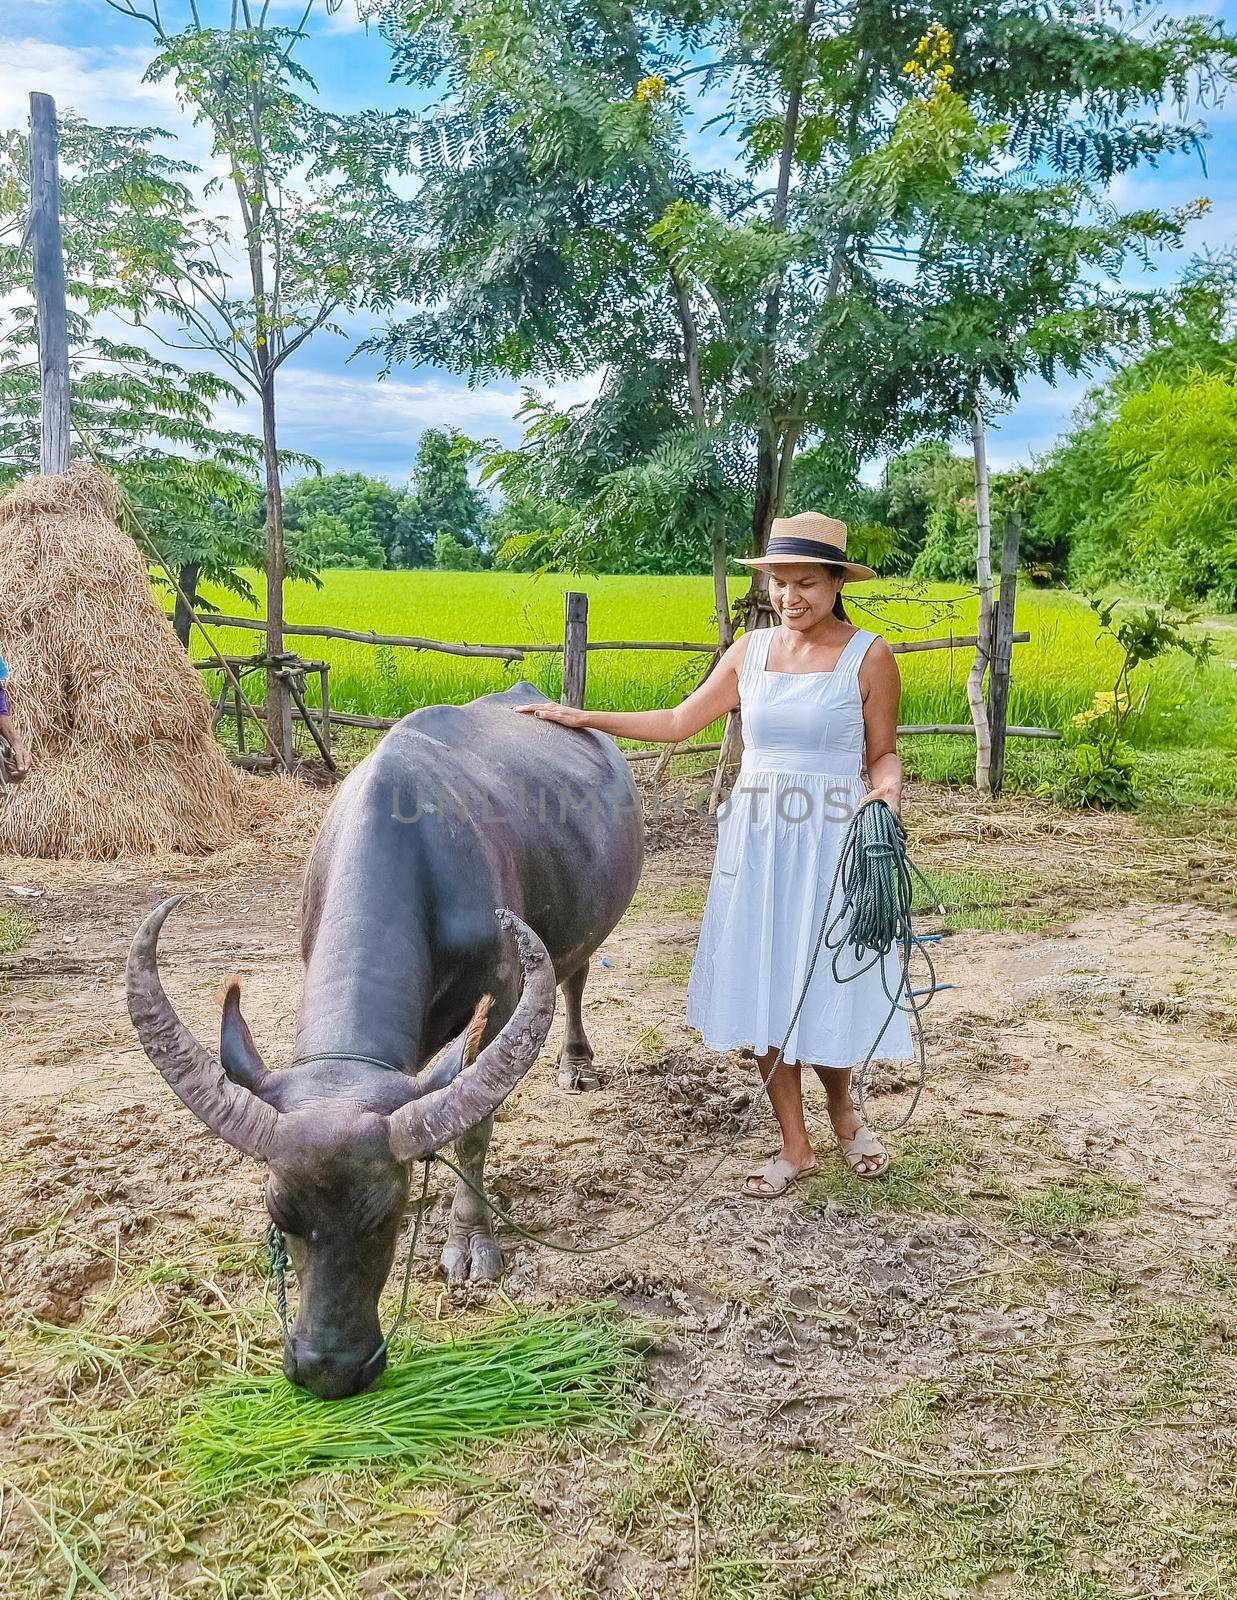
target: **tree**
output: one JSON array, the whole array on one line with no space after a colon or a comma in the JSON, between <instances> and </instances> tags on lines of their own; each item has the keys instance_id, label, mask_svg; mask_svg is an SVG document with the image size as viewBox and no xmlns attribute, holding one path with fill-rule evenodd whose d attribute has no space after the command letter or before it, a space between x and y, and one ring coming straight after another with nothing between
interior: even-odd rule
<instances>
[{"instance_id":1,"label":"tree","mask_svg":"<svg viewBox=\"0 0 1237 1600\"><path fill-rule=\"evenodd\" d=\"M716 581L719 556L713 544L715 529L744 516L742 493L722 485L715 474L706 442L681 426L670 403L667 373L652 364L640 371L612 373L597 402L565 413L530 394L520 414L527 427L520 448L487 453L482 478L501 487L505 504L531 501L562 510L538 541L543 565L617 573L662 574L704 572L713 564ZM728 600L718 616L729 618ZM649 396L652 387L661 387L661 396ZM725 552L719 559L725 580Z\"/></svg>"},{"instance_id":2,"label":"tree","mask_svg":"<svg viewBox=\"0 0 1237 1600\"><path fill-rule=\"evenodd\" d=\"M494 551L495 565L514 571L542 571L553 565L554 554L562 537L562 531L572 519L573 509L565 503L549 500L533 486L526 489L514 489L505 494L501 504L489 521L487 534Z\"/></svg>"},{"instance_id":3,"label":"tree","mask_svg":"<svg viewBox=\"0 0 1237 1600\"><path fill-rule=\"evenodd\" d=\"M60 118L61 216L69 307L70 365L78 453L94 456L118 477L142 524L133 530L149 559L155 556L141 535L153 537L156 551L178 573L177 631L186 644L199 581L207 580L252 601L252 592L240 568L261 565L262 550L250 527L255 478L263 459L261 441L242 431L219 427L214 419L220 405L243 400L239 389L216 374L187 368L150 350L138 332L151 309L141 268L148 238L163 232L204 237L205 224L183 180L188 168L153 149L163 134L155 128L94 127L69 112ZM21 229L28 206L28 143L24 132L0 132L0 294L7 303L0 333L0 481L38 470L40 405L36 331L27 260L21 248Z\"/></svg>"},{"instance_id":4,"label":"tree","mask_svg":"<svg viewBox=\"0 0 1237 1600\"><path fill-rule=\"evenodd\" d=\"M529 446L544 467L539 491L558 500L572 474L587 492L562 540L565 557L579 565L609 560L614 543L672 522L713 559L719 630L726 638L725 557L744 516L749 550L762 550L771 518L784 506L799 443L824 437L858 460L971 416L979 395L1013 396L1026 371L1079 370L1101 347L1144 326L1149 304L1115 279L1125 255L1180 240L1191 214L1117 213L1103 200L1106 181L1148 159L1198 144L1199 128L1155 111L1179 87L1218 84L1232 64L1232 44L1212 20L1120 17L1098 4L1031 12L1013 0L960 0L938 14L866 0L821 9L815 0L722 0L633 11L588 0L403 1L386 15L399 76L447 88L419 143L425 186L405 213L405 294L432 282L435 302L382 339L390 361L431 361L481 375L560 377L605 372L594 403L534 416ZM696 158L688 89L695 84L720 108L710 124L730 135L736 162L708 168Z\"/></svg>"},{"instance_id":5,"label":"tree","mask_svg":"<svg viewBox=\"0 0 1237 1600\"><path fill-rule=\"evenodd\" d=\"M410 516L419 536L434 538L445 531L462 543L484 547L486 530L491 511L485 496L470 481L469 467L481 448L456 429L426 429L419 442L410 492L416 502Z\"/></svg>"},{"instance_id":6,"label":"tree","mask_svg":"<svg viewBox=\"0 0 1237 1600\"><path fill-rule=\"evenodd\" d=\"M890 458L885 468L883 485L877 499L879 514L898 531L899 538L896 556L896 570L909 572L926 541L928 517L944 492L962 492L955 459L948 443L943 438L925 439Z\"/></svg>"},{"instance_id":7,"label":"tree","mask_svg":"<svg viewBox=\"0 0 1237 1600\"><path fill-rule=\"evenodd\" d=\"M383 559L376 565L421 567L433 564L432 544L419 527L419 503L411 493L360 473L336 473L304 477L292 485L285 494L286 523L290 536L320 512L343 520L354 538L376 541Z\"/></svg>"},{"instance_id":8,"label":"tree","mask_svg":"<svg viewBox=\"0 0 1237 1600\"><path fill-rule=\"evenodd\" d=\"M441 530L435 540L435 567L441 570L466 571L482 571L484 562L482 553L476 545L464 542L447 530Z\"/></svg>"},{"instance_id":9,"label":"tree","mask_svg":"<svg viewBox=\"0 0 1237 1600\"><path fill-rule=\"evenodd\" d=\"M295 530L289 528L288 549L307 565L314 568L345 568L371 570L383 568L384 554L381 544L366 530L349 524L344 517L319 510L313 512L301 520Z\"/></svg>"},{"instance_id":10,"label":"tree","mask_svg":"<svg viewBox=\"0 0 1237 1600\"><path fill-rule=\"evenodd\" d=\"M1057 569L1072 586L1090 590L1127 577L1138 584L1138 572L1130 571L1126 532L1131 517L1129 475L1112 460L1108 450L1109 417L1103 389L1093 390L1075 411L1072 432L1054 446L1037 468L1037 496L1031 512L1029 530L1039 543L1057 552Z\"/></svg>"},{"instance_id":11,"label":"tree","mask_svg":"<svg viewBox=\"0 0 1237 1600\"><path fill-rule=\"evenodd\" d=\"M173 83L180 103L212 133L212 154L225 164L240 230L236 238L227 220L218 221L205 241L175 233L151 240L140 268L157 282L159 303L180 321L188 345L220 359L259 402L262 420L265 509L267 651L273 658L283 652L284 525L277 420L277 376L287 360L338 312L383 297L387 252L380 222L390 197L386 179L400 148L392 120L369 112L346 117L325 112L316 102L314 80L294 58L314 2L310 0L297 28L268 25L269 1L232 0L221 27L203 26L198 0L190 0L191 28L177 33L166 28L157 0L107 0L114 10L149 27L158 47L146 79ZM292 758L291 710L287 689L273 666L267 673L268 735L287 766ZM231 254L234 243L242 259L249 293L237 293Z\"/></svg>"},{"instance_id":12,"label":"tree","mask_svg":"<svg viewBox=\"0 0 1237 1600\"><path fill-rule=\"evenodd\" d=\"M1210 599L1219 605L1234 605L1237 564L1229 544L1233 522L1230 478L1225 453L1230 445L1232 383L1237 372L1237 342L1233 330L1237 301L1237 251L1193 263L1176 300L1173 317L1141 351L1090 392L1076 414L1072 431L1040 463L1030 525L1034 539L1068 553L1067 575L1072 584L1089 589L1120 580L1162 601Z\"/></svg>"},{"instance_id":13,"label":"tree","mask_svg":"<svg viewBox=\"0 0 1237 1600\"><path fill-rule=\"evenodd\" d=\"M1135 513L1129 539L1136 555L1149 560L1166 590L1175 597L1198 592L1231 610L1237 603L1237 367L1228 373L1197 374L1177 385L1160 380L1124 401L1111 428L1107 447L1114 463L1130 472L1131 497Z\"/></svg>"},{"instance_id":14,"label":"tree","mask_svg":"<svg viewBox=\"0 0 1237 1600\"><path fill-rule=\"evenodd\" d=\"M978 526L977 506L973 462L961 457L950 457L947 468L942 465L926 520L926 540L911 569L914 578L959 583L974 581ZM989 483L993 525L1002 529L1007 517L1015 512L1025 518L1034 493L1033 475L1017 469L992 475Z\"/></svg>"},{"instance_id":15,"label":"tree","mask_svg":"<svg viewBox=\"0 0 1237 1600\"><path fill-rule=\"evenodd\" d=\"M786 492L784 509L788 515L804 510L818 510L851 523L876 521L880 493L860 481L859 472L862 464L844 444L829 439L796 451Z\"/></svg>"}]
</instances>

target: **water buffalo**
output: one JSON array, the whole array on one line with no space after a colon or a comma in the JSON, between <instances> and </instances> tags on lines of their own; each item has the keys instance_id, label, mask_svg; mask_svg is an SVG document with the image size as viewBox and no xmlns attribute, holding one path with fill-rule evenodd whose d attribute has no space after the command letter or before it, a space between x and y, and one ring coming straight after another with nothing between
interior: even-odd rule
<instances>
[{"instance_id":1,"label":"water buffalo","mask_svg":"<svg viewBox=\"0 0 1237 1600\"><path fill-rule=\"evenodd\" d=\"M590 957L626 909L640 879L644 826L628 765L609 736L514 714L513 706L547 698L524 681L462 706L430 706L407 715L342 783L315 842L304 885L302 908L303 993L291 1062L280 1071L267 1070L241 1014L237 984L226 994L218 1063L177 1018L158 977L157 940L176 899L157 906L134 938L126 970L129 1013L148 1057L183 1103L223 1140L266 1163L268 1213L286 1235L298 1282L299 1308L283 1354L287 1377L323 1398L360 1393L386 1364L377 1310L409 1195L409 1164L452 1142L460 1168L480 1187L494 1112L534 1061L552 1021L557 982L567 998L559 1082L574 1083L592 1067L580 1010ZM441 1262L452 1280L496 1278L503 1261L485 1205L460 1181Z\"/></svg>"}]
</instances>

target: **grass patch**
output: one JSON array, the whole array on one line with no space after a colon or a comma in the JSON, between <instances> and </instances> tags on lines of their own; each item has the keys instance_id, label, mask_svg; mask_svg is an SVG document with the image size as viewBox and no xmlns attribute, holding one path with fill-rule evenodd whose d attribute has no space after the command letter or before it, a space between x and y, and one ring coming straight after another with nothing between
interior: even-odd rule
<instances>
[{"instance_id":1,"label":"grass patch","mask_svg":"<svg viewBox=\"0 0 1237 1600\"><path fill-rule=\"evenodd\" d=\"M22 948L30 941L37 929L37 922L23 911L0 908L0 955L10 954Z\"/></svg>"},{"instance_id":2,"label":"grass patch","mask_svg":"<svg viewBox=\"0 0 1237 1600\"><path fill-rule=\"evenodd\" d=\"M398 1458L407 1468L439 1469L464 1446L518 1432L613 1428L625 1417L638 1359L627 1327L617 1321L608 1303L510 1318L465 1339L417 1343L400 1355L371 1391L345 1401L317 1401L274 1374L234 1381L207 1395L178 1425L174 1438L189 1484L207 1496L228 1494L253 1485L270 1486L320 1471Z\"/></svg>"},{"instance_id":3,"label":"grass patch","mask_svg":"<svg viewBox=\"0 0 1237 1600\"><path fill-rule=\"evenodd\" d=\"M1205 1261L1196 1259L1189 1263L1190 1274L1210 1289L1225 1295L1237 1304L1237 1261Z\"/></svg>"},{"instance_id":4,"label":"grass patch","mask_svg":"<svg viewBox=\"0 0 1237 1600\"><path fill-rule=\"evenodd\" d=\"M897 1155L885 1175L876 1179L857 1179L843 1161L831 1161L802 1188L804 1203L820 1210L830 1206L852 1213L893 1212L958 1212L965 1205L965 1197L947 1181L964 1156L961 1142L946 1138L908 1137L901 1143Z\"/></svg>"},{"instance_id":5,"label":"grass patch","mask_svg":"<svg viewBox=\"0 0 1237 1600\"><path fill-rule=\"evenodd\" d=\"M673 953L654 958L648 965L646 970L649 977L677 984L686 984L690 976L692 965L692 957L684 953Z\"/></svg>"},{"instance_id":6,"label":"grass patch","mask_svg":"<svg viewBox=\"0 0 1237 1600\"><path fill-rule=\"evenodd\" d=\"M1230 1594L1234 1554L1221 1402L1233 1379L1222 1319L1189 1304L1059 1322L1054 1343L967 1348L934 1382L912 1379L883 1401L866 1382L853 1417L860 1439L888 1459L853 1453L846 1430L829 1432L827 1454L787 1449L752 1423L742 1439L723 1444L704 1423L655 1419L644 1433L582 1451L570 1428L511 1435L463 1455L330 1462L290 1490L263 1476L231 1499L195 1496L167 1440L177 1410L197 1403L207 1345L185 1339L194 1361L131 1368L143 1399L118 1409L115 1395L58 1397L48 1433L17 1449L11 1470L27 1503L0 1561L4 1592L35 1597L201 1593L247 1600L362 1600L501 1593L511 1600L595 1600L599 1593L657 1595L673 1600L963 1600L1116 1600L1155 1593L1207 1600ZM229 1341L220 1326L209 1330L209 1347L224 1355ZM349 1414L348 1402L317 1407L331 1417ZM915 1315L934 1321L931 1303Z\"/></svg>"},{"instance_id":7,"label":"grass patch","mask_svg":"<svg viewBox=\"0 0 1237 1600\"><path fill-rule=\"evenodd\" d=\"M1101 1176L1089 1176L1070 1184L1050 1184L1039 1189L1022 1192L1014 1201L1009 1212L1009 1221L1038 1233L1047 1235L1083 1232L1095 1222L1128 1218L1136 1214L1139 1208L1140 1187L1133 1183Z\"/></svg>"},{"instance_id":8,"label":"grass patch","mask_svg":"<svg viewBox=\"0 0 1237 1600\"><path fill-rule=\"evenodd\" d=\"M1025 1440L1025 1452L996 1464L1022 1467L1043 1458L1047 1469L990 1478L950 1469L950 1456L930 1448L924 1463L939 1479L898 1459L853 1465L810 1454L779 1458L747 1473L717 1459L700 1442L667 1440L662 1460L633 1459L633 1479L614 1508L613 1523L625 1541L672 1572L686 1565L681 1552L692 1550L694 1569L652 1591L691 1600L948 1600L989 1595L1007 1600L1120 1600L1124 1596L1172 1593L1189 1600L1214 1600L1226 1593L1233 1548L1224 1497L1139 1472L1109 1445L1088 1438L1071 1455L1039 1435ZM919 1393L910 1408L914 1426L924 1416Z\"/></svg>"},{"instance_id":9,"label":"grass patch","mask_svg":"<svg viewBox=\"0 0 1237 1600\"><path fill-rule=\"evenodd\" d=\"M683 915L696 920L703 915L707 897L707 885L681 884L668 886L656 896L654 903L656 909L669 914Z\"/></svg>"},{"instance_id":10,"label":"grass patch","mask_svg":"<svg viewBox=\"0 0 1237 1600\"><path fill-rule=\"evenodd\" d=\"M961 871L933 870L928 876L946 909L942 927L947 931L970 929L1025 932L1038 931L1061 921L1060 916L1045 908L1028 903L1044 893L1044 887L1039 877L1026 873L974 870ZM934 909L923 887L917 883L913 910L922 916Z\"/></svg>"},{"instance_id":11,"label":"grass patch","mask_svg":"<svg viewBox=\"0 0 1237 1600\"><path fill-rule=\"evenodd\" d=\"M868 1441L872 1448L885 1452L914 1453L926 1435L934 1429L939 1416L940 1388L934 1383L917 1379L906 1384L876 1416L869 1430Z\"/></svg>"},{"instance_id":12,"label":"grass patch","mask_svg":"<svg viewBox=\"0 0 1237 1600\"><path fill-rule=\"evenodd\" d=\"M645 887L638 889L623 917L624 922L652 913L683 915L697 921L703 916L707 895L707 885L688 884L684 885L671 885L659 888Z\"/></svg>"}]
</instances>

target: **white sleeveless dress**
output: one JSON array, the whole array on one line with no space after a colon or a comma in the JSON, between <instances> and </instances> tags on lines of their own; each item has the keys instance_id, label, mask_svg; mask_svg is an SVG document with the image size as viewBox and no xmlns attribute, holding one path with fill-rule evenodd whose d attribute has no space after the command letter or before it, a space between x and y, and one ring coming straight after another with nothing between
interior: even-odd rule
<instances>
[{"instance_id":1,"label":"white sleeveless dress","mask_svg":"<svg viewBox=\"0 0 1237 1600\"><path fill-rule=\"evenodd\" d=\"M840 881L830 903L829 893L847 825L867 787L861 777L865 733L858 669L876 633L862 629L852 636L832 672L786 673L765 670L774 628L754 629L738 682L745 748L733 791L719 810L717 851L687 993L686 1020L708 1047L721 1051L748 1045L758 1054L781 1045L803 987L822 915L836 916L843 898ZM890 1011L889 995L897 994L903 968L896 948L878 963L869 951L860 962L848 948L836 960L840 974L868 965L869 971L846 983L833 978L834 951L822 944L806 998L786 1045L784 1061L845 1069L863 1063ZM912 1060L913 1044L904 995L872 1053L875 1060Z\"/></svg>"}]
</instances>

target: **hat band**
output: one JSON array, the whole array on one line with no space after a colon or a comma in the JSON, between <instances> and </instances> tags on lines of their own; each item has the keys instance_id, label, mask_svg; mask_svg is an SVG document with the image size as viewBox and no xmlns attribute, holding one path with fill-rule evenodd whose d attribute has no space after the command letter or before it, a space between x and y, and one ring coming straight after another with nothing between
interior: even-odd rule
<instances>
[{"instance_id":1,"label":"hat band","mask_svg":"<svg viewBox=\"0 0 1237 1600\"><path fill-rule=\"evenodd\" d=\"M835 561L846 563L848 559L844 550L834 545L811 539L786 534L769 537L764 554L767 558L782 555L807 555L822 561Z\"/></svg>"}]
</instances>

